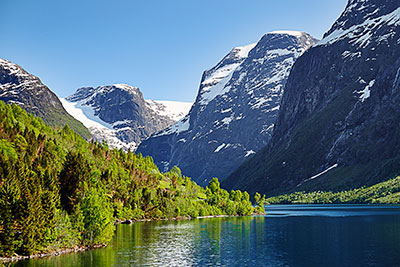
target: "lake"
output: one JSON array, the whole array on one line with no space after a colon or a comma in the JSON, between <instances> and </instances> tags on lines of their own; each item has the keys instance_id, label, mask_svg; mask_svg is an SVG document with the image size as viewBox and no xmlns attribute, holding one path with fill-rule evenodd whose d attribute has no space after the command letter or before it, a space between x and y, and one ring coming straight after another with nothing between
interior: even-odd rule
<instances>
[{"instance_id":1,"label":"lake","mask_svg":"<svg viewBox=\"0 0 400 267\"><path fill-rule=\"evenodd\" d=\"M345 205L277 205L275 206L266 206L267 216L198 219L182 221L138 222L132 225L118 225L112 244L105 248L41 259L17 262L14 266L342 266L400 266L400 206Z\"/></svg>"}]
</instances>

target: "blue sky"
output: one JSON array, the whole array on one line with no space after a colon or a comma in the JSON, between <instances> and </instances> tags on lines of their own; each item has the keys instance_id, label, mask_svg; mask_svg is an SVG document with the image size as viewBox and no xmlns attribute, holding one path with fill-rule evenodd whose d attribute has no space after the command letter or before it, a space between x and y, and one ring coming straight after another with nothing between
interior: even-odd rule
<instances>
[{"instance_id":1,"label":"blue sky","mask_svg":"<svg viewBox=\"0 0 400 267\"><path fill-rule=\"evenodd\" d=\"M5 0L0 0L0 57L13 61L37 76L59 96L63 97L71 94L78 88L84 86L95 86L116 83L125 83L139 87L147 99L189 101L193 101L196 96L202 72L213 66L234 47L258 41L263 34L275 30L298 30L307 32L320 39L345 8L348 0L205 0L197 1L179 0L103 1Z\"/></svg>"}]
</instances>

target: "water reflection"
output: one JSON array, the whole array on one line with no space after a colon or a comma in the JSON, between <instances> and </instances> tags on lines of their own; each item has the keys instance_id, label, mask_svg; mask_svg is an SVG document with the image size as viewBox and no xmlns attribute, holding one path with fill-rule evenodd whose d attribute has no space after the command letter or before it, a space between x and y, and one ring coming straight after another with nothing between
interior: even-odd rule
<instances>
[{"instance_id":1,"label":"water reflection","mask_svg":"<svg viewBox=\"0 0 400 267\"><path fill-rule=\"evenodd\" d=\"M397 266L400 261L400 207L338 206L275 206L267 208L271 215L264 216L200 219L188 221L146 222L129 225L118 225L113 243L109 247L86 252L18 263L17 266Z\"/></svg>"}]
</instances>

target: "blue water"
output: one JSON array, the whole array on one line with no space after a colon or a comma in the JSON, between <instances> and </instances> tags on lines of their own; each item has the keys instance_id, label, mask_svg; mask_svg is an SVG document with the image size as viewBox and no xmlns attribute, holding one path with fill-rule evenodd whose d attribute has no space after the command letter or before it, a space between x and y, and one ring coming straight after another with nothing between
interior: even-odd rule
<instances>
[{"instance_id":1,"label":"blue water","mask_svg":"<svg viewBox=\"0 0 400 267\"><path fill-rule=\"evenodd\" d=\"M400 206L339 205L280 205L276 206L266 206L267 216L200 219L185 221L153 222L136 223L132 225L119 225L116 230L116 235L111 245L106 248L42 259L19 262L14 266L396 266L400 267Z\"/></svg>"}]
</instances>

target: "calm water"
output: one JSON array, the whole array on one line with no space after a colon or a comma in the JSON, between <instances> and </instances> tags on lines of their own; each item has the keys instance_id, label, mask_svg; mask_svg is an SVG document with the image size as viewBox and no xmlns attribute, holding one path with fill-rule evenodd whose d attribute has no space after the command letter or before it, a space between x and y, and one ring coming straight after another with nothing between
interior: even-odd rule
<instances>
[{"instance_id":1,"label":"calm water","mask_svg":"<svg viewBox=\"0 0 400 267\"><path fill-rule=\"evenodd\" d=\"M400 206L363 206L335 205L329 206L309 205L281 206L266 206L268 216L200 219L188 221L153 222L137 223L130 225L118 225L113 243L109 247L85 252L29 261L19 262L14 266L341 266L400 266Z\"/></svg>"}]
</instances>

